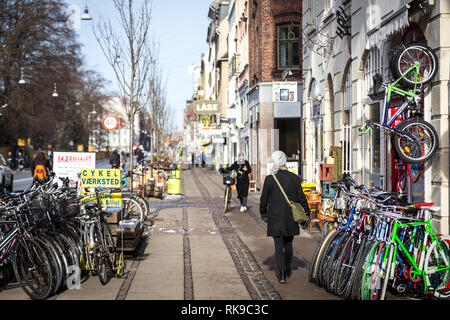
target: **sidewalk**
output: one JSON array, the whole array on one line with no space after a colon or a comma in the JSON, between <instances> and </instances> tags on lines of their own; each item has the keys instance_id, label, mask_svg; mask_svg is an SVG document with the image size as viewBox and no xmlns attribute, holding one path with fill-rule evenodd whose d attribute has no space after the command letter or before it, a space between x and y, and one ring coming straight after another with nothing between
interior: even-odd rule
<instances>
[{"instance_id":1,"label":"sidewalk","mask_svg":"<svg viewBox=\"0 0 450 320\"><path fill-rule=\"evenodd\" d=\"M207 169L197 168L193 170L182 171L182 196L177 200L164 200L149 198L150 205L156 219L152 225L149 221L143 239L142 250L135 258L128 256L125 276L120 279L114 278L105 286L101 285L98 278L91 276L81 283L81 289L66 290L52 299L58 300L75 299L148 300L286 300L297 299L334 300L339 298L312 284L307 281L307 270L320 236L319 232L310 234L304 230L294 240L294 249L293 272L286 284L280 284L276 277L273 239L266 236L265 225L259 217L259 193L251 193L249 197L249 212L240 213L235 191L233 193L232 210L224 215L222 211L223 188L221 175ZM0 300L28 299L21 288L10 284L9 288L0 292Z\"/></svg>"}]
</instances>

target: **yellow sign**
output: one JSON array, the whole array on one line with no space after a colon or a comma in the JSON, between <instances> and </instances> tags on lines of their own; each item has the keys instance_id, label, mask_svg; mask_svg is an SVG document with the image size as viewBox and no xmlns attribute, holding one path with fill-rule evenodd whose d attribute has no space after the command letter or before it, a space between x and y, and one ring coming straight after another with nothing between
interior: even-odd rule
<instances>
[{"instance_id":1,"label":"yellow sign","mask_svg":"<svg viewBox=\"0 0 450 320\"><path fill-rule=\"evenodd\" d=\"M20 139L19 137L17 144L19 146L25 146L26 144L25 139Z\"/></svg>"},{"instance_id":2,"label":"yellow sign","mask_svg":"<svg viewBox=\"0 0 450 320\"><path fill-rule=\"evenodd\" d=\"M90 187L113 188L121 188L121 184L120 169L82 169L81 172L81 187Z\"/></svg>"},{"instance_id":3,"label":"yellow sign","mask_svg":"<svg viewBox=\"0 0 450 320\"><path fill-rule=\"evenodd\" d=\"M122 207L121 194L122 193L99 193L100 202L102 207ZM80 206L84 206L88 203L97 201L95 192L82 192L81 195L83 197L80 202Z\"/></svg>"},{"instance_id":4,"label":"yellow sign","mask_svg":"<svg viewBox=\"0 0 450 320\"><path fill-rule=\"evenodd\" d=\"M84 147L83 144L79 144L78 146L77 144L77 151L79 152L83 152Z\"/></svg>"}]
</instances>

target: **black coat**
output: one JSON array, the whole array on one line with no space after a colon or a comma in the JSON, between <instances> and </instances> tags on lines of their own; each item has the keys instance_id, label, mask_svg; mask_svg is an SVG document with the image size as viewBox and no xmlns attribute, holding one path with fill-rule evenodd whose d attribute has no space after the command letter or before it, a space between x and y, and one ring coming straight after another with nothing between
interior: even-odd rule
<instances>
[{"instance_id":1,"label":"black coat","mask_svg":"<svg viewBox=\"0 0 450 320\"><path fill-rule=\"evenodd\" d=\"M238 194L238 198L247 197L248 197L249 183L249 175L251 172L251 167L248 161L247 162L246 160L244 164L238 164L236 160L236 162L230 166L230 167L226 169L229 171L235 170L238 174L236 184L236 189ZM243 171L242 168L243 168L246 167L248 171Z\"/></svg>"},{"instance_id":2,"label":"black coat","mask_svg":"<svg viewBox=\"0 0 450 320\"><path fill-rule=\"evenodd\" d=\"M265 179L260 200L260 210L261 218L267 222L267 236L293 236L299 234L299 225L293 220L292 211L275 180L272 175L268 175ZM286 170L279 170L276 176L290 201L300 203L305 210L308 216L310 212L308 203L301 186L300 178L296 175Z\"/></svg>"},{"instance_id":3,"label":"black coat","mask_svg":"<svg viewBox=\"0 0 450 320\"><path fill-rule=\"evenodd\" d=\"M110 157L110 164L113 166L111 167L119 168L120 166L120 156L118 152L113 152Z\"/></svg>"}]
</instances>

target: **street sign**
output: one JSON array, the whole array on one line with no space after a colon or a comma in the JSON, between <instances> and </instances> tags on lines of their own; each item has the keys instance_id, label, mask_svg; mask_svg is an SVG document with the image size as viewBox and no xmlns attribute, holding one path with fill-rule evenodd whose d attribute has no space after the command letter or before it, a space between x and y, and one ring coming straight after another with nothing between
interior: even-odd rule
<instances>
[{"instance_id":1,"label":"street sign","mask_svg":"<svg viewBox=\"0 0 450 320\"><path fill-rule=\"evenodd\" d=\"M122 207L122 197L121 199L122 194L120 193L111 193L110 195L108 194L103 194L98 198L100 198L100 202L102 207ZM96 193L94 192L81 192L81 196L82 198L80 202L80 206L84 206L88 203L97 201Z\"/></svg>"},{"instance_id":2,"label":"street sign","mask_svg":"<svg viewBox=\"0 0 450 320\"><path fill-rule=\"evenodd\" d=\"M102 124L105 130L110 131L112 131L118 128L119 126L119 120L116 116L112 115L106 115L103 119Z\"/></svg>"},{"instance_id":3,"label":"street sign","mask_svg":"<svg viewBox=\"0 0 450 320\"><path fill-rule=\"evenodd\" d=\"M82 169L81 172L81 187L88 187L88 188L92 187L111 188L121 188L120 175L120 169Z\"/></svg>"},{"instance_id":4,"label":"street sign","mask_svg":"<svg viewBox=\"0 0 450 320\"><path fill-rule=\"evenodd\" d=\"M219 102L212 100L199 100L194 102L194 111L196 114L203 115L207 115L216 114L220 112L219 107Z\"/></svg>"}]
</instances>

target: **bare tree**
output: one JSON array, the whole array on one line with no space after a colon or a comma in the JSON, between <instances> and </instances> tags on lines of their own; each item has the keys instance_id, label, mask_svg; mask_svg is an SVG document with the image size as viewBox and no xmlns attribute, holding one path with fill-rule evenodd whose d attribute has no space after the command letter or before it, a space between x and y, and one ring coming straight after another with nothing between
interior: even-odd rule
<instances>
[{"instance_id":1,"label":"bare tree","mask_svg":"<svg viewBox=\"0 0 450 320\"><path fill-rule=\"evenodd\" d=\"M94 26L94 34L107 60L114 71L119 88L120 93L126 100L125 107L130 127L130 144L129 148L130 158L130 171L133 171L134 118L137 113L141 108L147 104L149 97L146 93L146 88L151 70L154 66L153 43L150 36L151 14L151 0L143 0L141 5L137 7L134 0L113 0L114 6L118 14L118 20L121 30L114 30L112 23L101 18L98 24ZM133 183L133 179L131 174L131 187Z\"/></svg>"}]
</instances>

